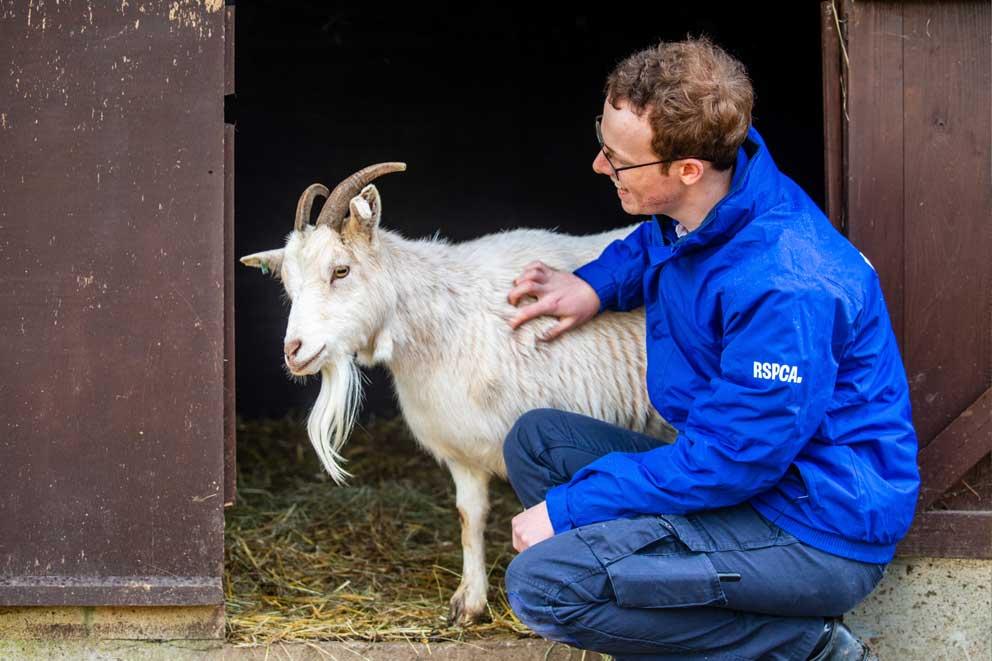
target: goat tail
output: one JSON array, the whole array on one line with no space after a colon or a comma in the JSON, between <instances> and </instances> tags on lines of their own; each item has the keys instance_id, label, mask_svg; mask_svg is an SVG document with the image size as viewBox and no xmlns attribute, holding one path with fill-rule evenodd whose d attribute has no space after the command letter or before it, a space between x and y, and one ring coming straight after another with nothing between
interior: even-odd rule
<instances>
[{"instance_id":1,"label":"goat tail","mask_svg":"<svg viewBox=\"0 0 992 661\"><path fill-rule=\"evenodd\" d=\"M321 388L317 399L310 413L307 424L309 438L325 469L337 484L343 485L350 474L340 466L345 461L339 451L352 431L362 399L363 394L360 369L350 357L344 357L321 369Z\"/></svg>"}]
</instances>

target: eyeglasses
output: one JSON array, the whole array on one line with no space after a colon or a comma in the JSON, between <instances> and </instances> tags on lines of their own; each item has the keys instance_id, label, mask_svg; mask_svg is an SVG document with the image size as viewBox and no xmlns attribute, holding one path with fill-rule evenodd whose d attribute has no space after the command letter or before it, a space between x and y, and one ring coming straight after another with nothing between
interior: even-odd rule
<instances>
[{"instance_id":1,"label":"eyeglasses","mask_svg":"<svg viewBox=\"0 0 992 661\"><path fill-rule=\"evenodd\" d=\"M690 158L701 160L712 161L712 159L699 156L686 156L627 166L617 167L611 161L604 148L606 147L603 140L601 123L603 115L601 114L596 116L595 121L595 127L596 137L605 158L613 170L616 177L619 181L619 172L663 163L669 163Z\"/></svg>"}]
</instances>

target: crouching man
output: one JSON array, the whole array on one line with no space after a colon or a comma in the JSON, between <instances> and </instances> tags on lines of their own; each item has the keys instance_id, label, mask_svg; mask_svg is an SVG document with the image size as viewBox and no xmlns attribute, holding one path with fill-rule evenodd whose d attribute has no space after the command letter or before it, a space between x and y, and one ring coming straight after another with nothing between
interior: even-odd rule
<instances>
[{"instance_id":1,"label":"crouching man","mask_svg":"<svg viewBox=\"0 0 992 661\"><path fill-rule=\"evenodd\" d=\"M558 410L533 410L520 418L505 441L505 457L510 481L526 510L512 520L516 556L505 575L510 605L525 624L544 637L624 659L707 660L876 658L839 620L873 590L910 525L919 485L907 382L876 273L867 259L834 229L811 199L777 168L759 133L751 125L753 90L742 65L707 39L661 44L630 56L608 77L603 114L595 120L600 146L592 168L613 180L623 211L652 218L573 273L554 271L538 261L521 273L508 297L514 305L527 293L539 300L519 310L513 328L543 313L560 318L547 340L580 325L603 310L647 309L647 385L653 405L679 432L673 445L590 418Z\"/></svg>"}]
</instances>

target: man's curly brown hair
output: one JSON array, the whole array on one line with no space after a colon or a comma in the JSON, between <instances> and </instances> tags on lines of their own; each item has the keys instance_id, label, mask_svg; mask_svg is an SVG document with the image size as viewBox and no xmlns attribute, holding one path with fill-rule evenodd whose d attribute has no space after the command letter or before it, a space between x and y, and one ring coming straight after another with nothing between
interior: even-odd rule
<instances>
[{"instance_id":1,"label":"man's curly brown hair","mask_svg":"<svg viewBox=\"0 0 992 661\"><path fill-rule=\"evenodd\" d=\"M631 55L620 63L608 77L605 87L606 97L615 109L624 100L639 117L646 111L653 131L652 148L659 158L675 160L680 158L695 157L712 161L715 169L726 170L735 163L738 149L744 141L751 123L754 91L743 65L706 37L700 37L678 42L663 42Z\"/></svg>"}]
</instances>

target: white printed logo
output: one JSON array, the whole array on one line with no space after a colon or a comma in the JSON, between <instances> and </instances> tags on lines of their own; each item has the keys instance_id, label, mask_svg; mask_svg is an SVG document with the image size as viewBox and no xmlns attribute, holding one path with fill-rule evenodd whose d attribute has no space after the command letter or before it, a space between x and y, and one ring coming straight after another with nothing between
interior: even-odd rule
<instances>
[{"instance_id":1,"label":"white printed logo","mask_svg":"<svg viewBox=\"0 0 992 661\"><path fill-rule=\"evenodd\" d=\"M755 361L753 365L753 374L754 378L769 380L776 380L784 382L798 383L802 383L802 377L798 375L798 367L782 364Z\"/></svg>"}]
</instances>

